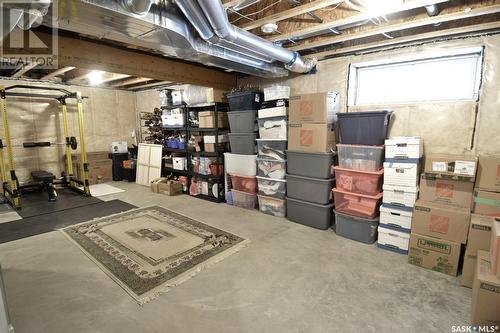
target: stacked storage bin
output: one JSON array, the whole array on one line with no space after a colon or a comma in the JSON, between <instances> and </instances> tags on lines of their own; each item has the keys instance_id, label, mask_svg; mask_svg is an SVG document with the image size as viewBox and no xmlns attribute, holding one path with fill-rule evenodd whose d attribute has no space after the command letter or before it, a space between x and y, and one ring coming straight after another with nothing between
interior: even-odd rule
<instances>
[{"instance_id":1,"label":"stacked storage bin","mask_svg":"<svg viewBox=\"0 0 500 333\"><path fill-rule=\"evenodd\" d=\"M370 244L375 242L377 238L377 229L379 222L379 209L382 199L382 184L384 172L382 165L384 150L384 140L386 140L391 111L375 111L373 112L356 112L342 113L338 115L340 128L341 144L337 146L339 157L339 166L335 167L336 186L333 190L335 206L335 217L336 221L335 230L338 235L361 242Z\"/></svg>"},{"instance_id":2,"label":"stacked storage bin","mask_svg":"<svg viewBox=\"0 0 500 333\"><path fill-rule=\"evenodd\" d=\"M296 95L290 98L290 110L289 142L287 154L288 165L287 178L287 218L291 221L319 229L327 229L333 224L333 207L331 190L334 184L333 168L334 162L335 135L334 128L335 115L339 107L339 94L332 92Z\"/></svg>"},{"instance_id":3,"label":"stacked storage bin","mask_svg":"<svg viewBox=\"0 0 500 333\"><path fill-rule=\"evenodd\" d=\"M377 247L404 254L408 253L411 225L414 205L418 197L418 188L419 176L421 167L420 164L423 153L423 143L421 138L417 137L395 137L385 141L386 150L385 153L383 195L383 202L380 212L380 225L378 229L379 238Z\"/></svg>"},{"instance_id":4,"label":"stacked storage bin","mask_svg":"<svg viewBox=\"0 0 500 333\"><path fill-rule=\"evenodd\" d=\"M290 89L286 86L273 86L264 89L264 102L261 109L258 112L258 122L259 130L257 168L259 210L264 213L280 217L286 216L286 179L285 181L286 168L287 130L289 98Z\"/></svg>"},{"instance_id":5,"label":"stacked storage bin","mask_svg":"<svg viewBox=\"0 0 500 333\"><path fill-rule=\"evenodd\" d=\"M256 154L257 122L257 110L260 108L263 96L262 92L258 91L246 91L227 94L230 108L228 113L230 128L229 138L231 147L231 154L225 153L226 177L226 199L227 203L240 207L250 209L255 209L257 202Z\"/></svg>"}]
</instances>

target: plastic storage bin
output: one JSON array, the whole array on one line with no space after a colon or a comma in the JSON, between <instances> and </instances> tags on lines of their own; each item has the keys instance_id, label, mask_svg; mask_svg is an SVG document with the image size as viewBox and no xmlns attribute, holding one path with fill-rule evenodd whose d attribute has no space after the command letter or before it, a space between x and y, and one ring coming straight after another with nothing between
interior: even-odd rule
<instances>
[{"instance_id":1,"label":"plastic storage bin","mask_svg":"<svg viewBox=\"0 0 500 333\"><path fill-rule=\"evenodd\" d=\"M241 176L243 175L230 174L232 187L235 190L253 194L257 193L257 178L254 176Z\"/></svg>"},{"instance_id":2,"label":"plastic storage bin","mask_svg":"<svg viewBox=\"0 0 500 333\"><path fill-rule=\"evenodd\" d=\"M338 161L339 167L364 171L377 171L381 169L383 165L384 150L384 146L349 145L339 144L337 146Z\"/></svg>"},{"instance_id":3,"label":"plastic storage bin","mask_svg":"<svg viewBox=\"0 0 500 333\"><path fill-rule=\"evenodd\" d=\"M227 113L229 118L230 130L235 133L251 133L255 132L257 127L256 124L256 113L255 109L250 111L232 111Z\"/></svg>"},{"instance_id":4,"label":"plastic storage bin","mask_svg":"<svg viewBox=\"0 0 500 333\"><path fill-rule=\"evenodd\" d=\"M334 173L333 165L334 163L334 153L313 153L301 152L286 150L288 165L288 174L317 178L327 179L332 177Z\"/></svg>"},{"instance_id":5,"label":"plastic storage bin","mask_svg":"<svg viewBox=\"0 0 500 333\"><path fill-rule=\"evenodd\" d=\"M282 160L286 159L287 140L277 139L257 139L258 153L259 157L272 160Z\"/></svg>"},{"instance_id":6,"label":"plastic storage bin","mask_svg":"<svg viewBox=\"0 0 500 333\"><path fill-rule=\"evenodd\" d=\"M324 230L329 228L334 223L333 208L333 204L321 205L308 202L287 197L287 219L294 222L315 228Z\"/></svg>"},{"instance_id":7,"label":"plastic storage bin","mask_svg":"<svg viewBox=\"0 0 500 333\"><path fill-rule=\"evenodd\" d=\"M289 198L320 204L328 204L332 198L332 193L331 191L334 185L335 180L334 178L328 179L321 179L298 176L287 174L286 178L287 180L287 194Z\"/></svg>"},{"instance_id":8,"label":"plastic storage bin","mask_svg":"<svg viewBox=\"0 0 500 333\"><path fill-rule=\"evenodd\" d=\"M361 194L374 195L379 194L382 190L382 183L384 171L383 169L375 172L363 171L347 169L338 167L334 167L335 171L336 185L337 188L346 191L353 192Z\"/></svg>"},{"instance_id":9,"label":"plastic storage bin","mask_svg":"<svg viewBox=\"0 0 500 333\"><path fill-rule=\"evenodd\" d=\"M388 129L392 112L387 110L382 111L337 113L340 129L341 143L345 144L362 145L383 145L388 133Z\"/></svg>"},{"instance_id":10,"label":"plastic storage bin","mask_svg":"<svg viewBox=\"0 0 500 333\"><path fill-rule=\"evenodd\" d=\"M377 246L380 248L402 254L408 254L410 234L408 233L398 231L391 229L385 228L379 225L378 230L378 242Z\"/></svg>"},{"instance_id":11,"label":"plastic storage bin","mask_svg":"<svg viewBox=\"0 0 500 333\"><path fill-rule=\"evenodd\" d=\"M263 177L257 176L258 187L258 191L259 195L261 195L281 199L285 199L286 195L286 187L287 183L286 180L278 179L274 179Z\"/></svg>"},{"instance_id":12,"label":"plastic storage bin","mask_svg":"<svg viewBox=\"0 0 500 333\"><path fill-rule=\"evenodd\" d=\"M383 204L380 208L380 224L387 228L389 228L404 232L410 233L411 231L412 218L413 212L399 209L393 207L389 207Z\"/></svg>"},{"instance_id":13,"label":"plastic storage bin","mask_svg":"<svg viewBox=\"0 0 500 333\"><path fill-rule=\"evenodd\" d=\"M279 217L285 217L286 215L286 201L282 199L280 199L259 195L258 196L259 206L259 210L264 213L267 214Z\"/></svg>"},{"instance_id":14,"label":"plastic storage bin","mask_svg":"<svg viewBox=\"0 0 500 333\"><path fill-rule=\"evenodd\" d=\"M231 196L234 207L235 206L248 209L253 209L256 207L257 201L257 195L239 191L235 190L231 190Z\"/></svg>"},{"instance_id":15,"label":"plastic storage bin","mask_svg":"<svg viewBox=\"0 0 500 333\"><path fill-rule=\"evenodd\" d=\"M287 117L272 117L270 118L258 119L259 135L261 139L280 139L287 140Z\"/></svg>"},{"instance_id":16,"label":"plastic storage bin","mask_svg":"<svg viewBox=\"0 0 500 333\"><path fill-rule=\"evenodd\" d=\"M349 214L364 218L374 219L378 214L378 208L380 205L382 198L382 193L373 196L353 193L334 188L333 191L335 206L337 211L341 213Z\"/></svg>"},{"instance_id":17,"label":"plastic storage bin","mask_svg":"<svg viewBox=\"0 0 500 333\"><path fill-rule=\"evenodd\" d=\"M226 172L229 174L236 174L246 176L256 176L257 172L257 155L243 155L228 153L224 153L225 164Z\"/></svg>"},{"instance_id":18,"label":"plastic storage bin","mask_svg":"<svg viewBox=\"0 0 500 333\"><path fill-rule=\"evenodd\" d=\"M377 239L378 218L370 219L353 216L344 214L337 209L334 210L336 223L335 226L335 232L340 236L350 239L358 241L363 243L370 244L374 243Z\"/></svg>"},{"instance_id":19,"label":"plastic storage bin","mask_svg":"<svg viewBox=\"0 0 500 333\"><path fill-rule=\"evenodd\" d=\"M254 155L256 152L256 146L255 142L256 138L256 133L229 133L229 137L231 148L231 152L235 154Z\"/></svg>"},{"instance_id":20,"label":"plastic storage bin","mask_svg":"<svg viewBox=\"0 0 500 333\"><path fill-rule=\"evenodd\" d=\"M286 160L271 160L259 158L257 160L257 175L262 177L266 177L276 179L284 179L286 174Z\"/></svg>"},{"instance_id":21,"label":"plastic storage bin","mask_svg":"<svg viewBox=\"0 0 500 333\"><path fill-rule=\"evenodd\" d=\"M227 97L231 111L259 110L263 99L263 93L256 91L245 91L243 92L236 92L227 94Z\"/></svg>"}]
</instances>

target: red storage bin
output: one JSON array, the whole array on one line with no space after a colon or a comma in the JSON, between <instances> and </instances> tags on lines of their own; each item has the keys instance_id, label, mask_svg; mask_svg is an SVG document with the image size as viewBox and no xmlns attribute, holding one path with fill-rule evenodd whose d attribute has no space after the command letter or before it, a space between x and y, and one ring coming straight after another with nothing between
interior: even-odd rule
<instances>
[{"instance_id":1,"label":"red storage bin","mask_svg":"<svg viewBox=\"0 0 500 333\"><path fill-rule=\"evenodd\" d=\"M233 189L239 191L254 194L258 193L257 192L257 180L256 176L246 176L234 174L230 174L232 186Z\"/></svg>"},{"instance_id":2,"label":"red storage bin","mask_svg":"<svg viewBox=\"0 0 500 333\"><path fill-rule=\"evenodd\" d=\"M339 212L360 217L372 219L379 215L379 207L381 203L382 199L382 193L379 193L373 196L349 192L339 189L335 188L332 190L334 196L335 210Z\"/></svg>"},{"instance_id":3,"label":"red storage bin","mask_svg":"<svg viewBox=\"0 0 500 333\"><path fill-rule=\"evenodd\" d=\"M375 172L355 170L338 167L334 167L335 171L336 185L337 189L360 194L375 195L382 191L384 169Z\"/></svg>"}]
</instances>

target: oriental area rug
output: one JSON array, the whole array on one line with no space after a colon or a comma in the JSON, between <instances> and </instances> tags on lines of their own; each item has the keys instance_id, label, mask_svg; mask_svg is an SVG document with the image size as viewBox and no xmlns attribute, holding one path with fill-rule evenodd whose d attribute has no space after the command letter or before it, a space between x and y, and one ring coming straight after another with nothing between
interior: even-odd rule
<instances>
[{"instance_id":1,"label":"oriental area rug","mask_svg":"<svg viewBox=\"0 0 500 333\"><path fill-rule=\"evenodd\" d=\"M94 220L62 229L63 233L73 242L93 261L140 304L144 304L173 287L193 276L203 269L219 261L236 252L248 242L243 238L158 206L135 209Z\"/></svg>"}]
</instances>

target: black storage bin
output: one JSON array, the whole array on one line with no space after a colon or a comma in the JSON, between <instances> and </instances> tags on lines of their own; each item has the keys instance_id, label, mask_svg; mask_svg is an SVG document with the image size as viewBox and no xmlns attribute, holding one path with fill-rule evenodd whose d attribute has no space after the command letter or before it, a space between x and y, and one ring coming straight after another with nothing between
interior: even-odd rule
<instances>
[{"instance_id":1,"label":"black storage bin","mask_svg":"<svg viewBox=\"0 0 500 333\"><path fill-rule=\"evenodd\" d=\"M120 181L124 179L123 170L123 161L128 160L129 156L128 157L128 153L113 153L112 156L112 177L113 181Z\"/></svg>"},{"instance_id":2,"label":"black storage bin","mask_svg":"<svg viewBox=\"0 0 500 333\"><path fill-rule=\"evenodd\" d=\"M246 91L244 92L236 92L228 94L227 95L228 100L230 108L230 111L237 111L256 110L260 109L263 98L263 93L256 91Z\"/></svg>"},{"instance_id":3,"label":"black storage bin","mask_svg":"<svg viewBox=\"0 0 500 333\"><path fill-rule=\"evenodd\" d=\"M392 111L386 110L381 111L337 113L340 129L340 140L342 144L375 145L383 145L387 137L389 124Z\"/></svg>"}]
</instances>

